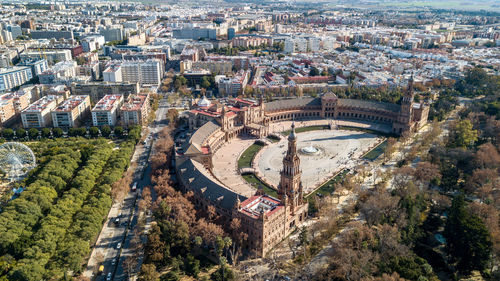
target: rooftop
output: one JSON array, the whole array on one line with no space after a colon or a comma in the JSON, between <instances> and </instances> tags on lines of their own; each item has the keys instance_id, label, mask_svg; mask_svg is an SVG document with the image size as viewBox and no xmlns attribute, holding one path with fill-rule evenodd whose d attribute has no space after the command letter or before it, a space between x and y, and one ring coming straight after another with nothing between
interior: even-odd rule
<instances>
[{"instance_id":1,"label":"rooftop","mask_svg":"<svg viewBox=\"0 0 500 281\"><path fill-rule=\"evenodd\" d=\"M48 95L41 98L28 106L23 112L39 112L45 110L50 103L57 102L57 100L62 97L61 96L53 95Z\"/></svg>"},{"instance_id":2,"label":"rooftop","mask_svg":"<svg viewBox=\"0 0 500 281\"><path fill-rule=\"evenodd\" d=\"M147 95L130 95L128 100L121 108L122 111L137 111L141 109L146 101L147 101Z\"/></svg>"},{"instance_id":3,"label":"rooftop","mask_svg":"<svg viewBox=\"0 0 500 281\"><path fill-rule=\"evenodd\" d=\"M4 74L14 72L23 70L30 69L29 67L24 67L15 66L11 67L5 68L0 68L0 74Z\"/></svg>"},{"instance_id":4,"label":"rooftop","mask_svg":"<svg viewBox=\"0 0 500 281\"><path fill-rule=\"evenodd\" d=\"M258 195L250 198L241 203L241 212L249 216L254 218L258 218L262 213L268 216L275 210L279 207L280 201L277 199L267 195Z\"/></svg>"},{"instance_id":5,"label":"rooftop","mask_svg":"<svg viewBox=\"0 0 500 281\"><path fill-rule=\"evenodd\" d=\"M85 99L87 99L90 97L87 95L72 95L66 100L64 102L54 109L54 111L59 112L66 112L71 111L85 101Z\"/></svg>"},{"instance_id":6,"label":"rooftop","mask_svg":"<svg viewBox=\"0 0 500 281\"><path fill-rule=\"evenodd\" d=\"M93 111L109 111L117 107L122 100L123 100L123 96L118 94L116 95L106 95L96 104L92 110Z\"/></svg>"}]
</instances>

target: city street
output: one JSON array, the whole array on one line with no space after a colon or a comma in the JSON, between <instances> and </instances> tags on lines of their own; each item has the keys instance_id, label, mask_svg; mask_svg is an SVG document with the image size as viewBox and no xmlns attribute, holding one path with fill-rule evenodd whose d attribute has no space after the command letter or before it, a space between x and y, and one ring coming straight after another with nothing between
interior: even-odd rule
<instances>
[{"instance_id":1,"label":"city street","mask_svg":"<svg viewBox=\"0 0 500 281\"><path fill-rule=\"evenodd\" d=\"M122 202L115 202L112 207L94 248L85 271L83 275L94 280L108 280L108 276L111 272L111 280L127 280L127 275L123 267L123 262L132 251L130 247L131 246L132 234L137 224L139 216L137 203L140 199L143 188L151 185L151 168L149 164L149 157L151 148L160 131L167 125L166 114L168 110L168 104L166 100L162 99L157 110L155 121L146 129L146 139L145 144L138 144L132 158L132 162L137 164L134 172L133 183L137 183L137 190L134 192L131 190ZM100 275L96 276L98 269L100 265L104 265L104 272Z\"/></svg>"}]
</instances>

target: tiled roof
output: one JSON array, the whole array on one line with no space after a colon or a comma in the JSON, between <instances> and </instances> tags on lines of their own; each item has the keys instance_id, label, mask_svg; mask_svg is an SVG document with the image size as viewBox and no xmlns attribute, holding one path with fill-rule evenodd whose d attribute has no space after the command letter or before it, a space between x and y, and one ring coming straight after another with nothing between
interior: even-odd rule
<instances>
[{"instance_id":1,"label":"tiled roof","mask_svg":"<svg viewBox=\"0 0 500 281\"><path fill-rule=\"evenodd\" d=\"M267 103L265 103L265 107L266 111L272 111L277 110L297 107L314 106L320 106L322 101L318 98L299 98L297 99L291 99L279 100Z\"/></svg>"},{"instance_id":2,"label":"tiled roof","mask_svg":"<svg viewBox=\"0 0 500 281\"><path fill-rule=\"evenodd\" d=\"M339 99L338 101L338 105L340 106L344 106L373 109L374 110L382 110L395 112L399 112L401 107L397 104L382 102L364 100L350 99Z\"/></svg>"},{"instance_id":3,"label":"tiled roof","mask_svg":"<svg viewBox=\"0 0 500 281\"><path fill-rule=\"evenodd\" d=\"M213 121L209 121L199 128L191 137L189 141L190 144L195 146L199 151L201 151L201 147L203 143L212 133L221 128L217 123Z\"/></svg>"},{"instance_id":4,"label":"tiled roof","mask_svg":"<svg viewBox=\"0 0 500 281\"><path fill-rule=\"evenodd\" d=\"M266 111L284 110L290 108L312 106L321 106L321 98L299 98L297 99L291 99L279 100L271 102L265 104ZM399 112L400 108L398 104L389 103L373 101L352 99L338 99L338 106L365 108L375 110L382 110L395 112Z\"/></svg>"},{"instance_id":5,"label":"tiled roof","mask_svg":"<svg viewBox=\"0 0 500 281\"><path fill-rule=\"evenodd\" d=\"M241 201L245 201L247 198L236 193L230 190L224 186L209 174L209 173L203 165L191 159L181 164L178 169L184 181L188 183L190 189L200 194L205 198L209 200L212 204L217 205L230 211L234 206L238 198Z\"/></svg>"}]
</instances>

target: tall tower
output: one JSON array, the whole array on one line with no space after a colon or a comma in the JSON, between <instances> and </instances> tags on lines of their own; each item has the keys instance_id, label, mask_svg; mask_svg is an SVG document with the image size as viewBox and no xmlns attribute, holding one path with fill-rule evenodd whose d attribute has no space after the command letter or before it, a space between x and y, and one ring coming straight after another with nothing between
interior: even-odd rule
<instances>
[{"instance_id":1,"label":"tall tower","mask_svg":"<svg viewBox=\"0 0 500 281\"><path fill-rule=\"evenodd\" d=\"M221 126L223 131L227 131L228 129L228 125L229 121L228 120L228 116L226 114L226 109L224 104L222 107L220 118L221 120Z\"/></svg>"},{"instance_id":2,"label":"tall tower","mask_svg":"<svg viewBox=\"0 0 500 281\"><path fill-rule=\"evenodd\" d=\"M404 94L401 104L399 118L399 122L409 127L411 123L412 113L412 109L413 109L412 105L414 97L413 81L413 74L412 74L409 81L408 82L408 86Z\"/></svg>"},{"instance_id":3,"label":"tall tower","mask_svg":"<svg viewBox=\"0 0 500 281\"><path fill-rule=\"evenodd\" d=\"M285 200L290 203L292 212L293 214L297 206L302 205L302 200L303 194L301 180L300 159L297 153L297 139L295 131L295 125L293 124L291 125L292 130L288 138L288 149L286 154L283 160L283 170L281 171L281 175L280 184L278 190L278 195L279 199L283 202Z\"/></svg>"}]
</instances>

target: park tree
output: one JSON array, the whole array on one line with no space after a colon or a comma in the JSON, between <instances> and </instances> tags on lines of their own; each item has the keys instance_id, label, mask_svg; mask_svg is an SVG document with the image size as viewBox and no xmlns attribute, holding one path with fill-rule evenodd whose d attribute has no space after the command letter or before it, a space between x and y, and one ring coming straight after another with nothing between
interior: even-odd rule
<instances>
[{"instance_id":1,"label":"park tree","mask_svg":"<svg viewBox=\"0 0 500 281\"><path fill-rule=\"evenodd\" d=\"M395 151L396 138L390 137L387 140L387 145L384 151L384 161L388 161L392 155Z\"/></svg>"},{"instance_id":2,"label":"park tree","mask_svg":"<svg viewBox=\"0 0 500 281\"><path fill-rule=\"evenodd\" d=\"M191 254L187 254L184 263L185 270L188 275L194 277L194 278L198 278L198 275L200 271L200 261L197 259Z\"/></svg>"},{"instance_id":3,"label":"park tree","mask_svg":"<svg viewBox=\"0 0 500 281\"><path fill-rule=\"evenodd\" d=\"M465 198L462 194L457 196L453 200L452 205L449 211L449 216L446 223L444 235L447 241L446 250L453 264L455 264L457 270L462 273L467 274L474 270L484 271L489 263L492 248L492 244L490 235L483 221L477 216L469 212L466 208Z\"/></svg>"},{"instance_id":4,"label":"park tree","mask_svg":"<svg viewBox=\"0 0 500 281\"><path fill-rule=\"evenodd\" d=\"M98 128L94 126L95 127L91 127L89 130L89 132L90 136L95 138L98 137L99 133L99 129Z\"/></svg>"},{"instance_id":5,"label":"park tree","mask_svg":"<svg viewBox=\"0 0 500 281\"><path fill-rule=\"evenodd\" d=\"M7 129L2 130L2 137L8 140L11 140L14 136L14 130L13 130L10 128L5 128Z\"/></svg>"},{"instance_id":6,"label":"park tree","mask_svg":"<svg viewBox=\"0 0 500 281\"><path fill-rule=\"evenodd\" d=\"M450 128L450 133L448 141L448 147L457 148L466 148L472 146L478 139L478 134L477 130L474 130L471 121L467 119L463 119L452 125L452 128Z\"/></svg>"},{"instance_id":7,"label":"park tree","mask_svg":"<svg viewBox=\"0 0 500 281\"><path fill-rule=\"evenodd\" d=\"M140 139L141 138L141 134L142 130L140 126L136 125L135 125L128 127L128 139L133 140L137 143Z\"/></svg>"},{"instance_id":8,"label":"park tree","mask_svg":"<svg viewBox=\"0 0 500 281\"><path fill-rule=\"evenodd\" d=\"M124 131L123 127L119 126L116 126L114 129L114 135L117 137L122 137L124 132Z\"/></svg>"},{"instance_id":9,"label":"park tree","mask_svg":"<svg viewBox=\"0 0 500 281\"><path fill-rule=\"evenodd\" d=\"M59 138L63 136L63 130L61 128L57 127L55 128L54 129L53 127L52 132L55 138Z\"/></svg>"},{"instance_id":10,"label":"park tree","mask_svg":"<svg viewBox=\"0 0 500 281\"><path fill-rule=\"evenodd\" d=\"M156 266L153 264L142 264L140 274L138 280L141 281L159 281L159 274L156 269Z\"/></svg>"},{"instance_id":11,"label":"park tree","mask_svg":"<svg viewBox=\"0 0 500 281\"><path fill-rule=\"evenodd\" d=\"M465 82L468 84L476 86L480 86L484 85L487 81L488 80L488 76L485 70L481 68L477 67L474 67L466 72L465 77Z\"/></svg>"},{"instance_id":12,"label":"park tree","mask_svg":"<svg viewBox=\"0 0 500 281\"><path fill-rule=\"evenodd\" d=\"M41 131L42 137L45 138L50 138L51 134L51 132L50 128L43 128Z\"/></svg>"},{"instance_id":13,"label":"park tree","mask_svg":"<svg viewBox=\"0 0 500 281\"><path fill-rule=\"evenodd\" d=\"M223 264L219 266L219 268L210 275L210 280L215 281L230 281L235 280L235 275L231 268L224 263Z\"/></svg>"},{"instance_id":14,"label":"park tree","mask_svg":"<svg viewBox=\"0 0 500 281\"><path fill-rule=\"evenodd\" d=\"M169 121L169 124L175 124L178 118L179 114L179 112L174 108L172 108L168 110L166 116Z\"/></svg>"},{"instance_id":15,"label":"park tree","mask_svg":"<svg viewBox=\"0 0 500 281\"><path fill-rule=\"evenodd\" d=\"M485 168L495 169L499 167L500 165L500 156L497 150L494 145L488 142L489 143L482 144L479 148L474 157L474 165L478 168L487 169Z\"/></svg>"},{"instance_id":16,"label":"park tree","mask_svg":"<svg viewBox=\"0 0 500 281\"><path fill-rule=\"evenodd\" d=\"M183 86L187 84L187 80L184 76L180 75L181 76L176 76L175 80L174 81L174 88L177 90L181 88Z\"/></svg>"},{"instance_id":17,"label":"park tree","mask_svg":"<svg viewBox=\"0 0 500 281\"><path fill-rule=\"evenodd\" d=\"M25 138L26 136L26 130L22 128L17 128L15 132L16 132L16 137L19 138Z\"/></svg>"},{"instance_id":18,"label":"park tree","mask_svg":"<svg viewBox=\"0 0 500 281\"><path fill-rule=\"evenodd\" d=\"M201 83L201 87L205 89L208 89L210 87L210 83L207 77L205 76L203 76Z\"/></svg>"},{"instance_id":19,"label":"park tree","mask_svg":"<svg viewBox=\"0 0 500 281\"><path fill-rule=\"evenodd\" d=\"M68 135L72 137L81 136L85 136L86 132L86 128L82 127L78 128L70 128L68 131Z\"/></svg>"},{"instance_id":20,"label":"park tree","mask_svg":"<svg viewBox=\"0 0 500 281\"><path fill-rule=\"evenodd\" d=\"M77 128L69 128L68 133L68 134L70 137L74 137L78 135L78 133L76 129Z\"/></svg>"},{"instance_id":21,"label":"park tree","mask_svg":"<svg viewBox=\"0 0 500 281\"><path fill-rule=\"evenodd\" d=\"M360 212L365 218L368 225L374 225L386 222L391 222L400 215L398 209L399 198L391 196L387 191L383 190L375 190L372 195L367 198L365 202L360 202Z\"/></svg>"},{"instance_id":22,"label":"park tree","mask_svg":"<svg viewBox=\"0 0 500 281\"><path fill-rule=\"evenodd\" d=\"M103 125L105 126L102 126L100 130L102 135L102 136L106 137L110 137L109 136L111 133L111 128L107 125Z\"/></svg>"},{"instance_id":23,"label":"park tree","mask_svg":"<svg viewBox=\"0 0 500 281\"><path fill-rule=\"evenodd\" d=\"M309 76L319 76L320 74L319 70L315 67L311 67L310 69Z\"/></svg>"},{"instance_id":24,"label":"park tree","mask_svg":"<svg viewBox=\"0 0 500 281\"><path fill-rule=\"evenodd\" d=\"M38 138L39 134L39 130L35 128L30 128L28 131L29 138L32 140L36 140Z\"/></svg>"},{"instance_id":25,"label":"park tree","mask_svg":"<svg viewBox=\"0 0 500 281\"><path fill-rule=\"evenodd\" d=\"M318 274L318 280L367 280L376 272L376 265L380 260L379 255L371 250L371 248L376 240L372 229L368 226L357 223L352 223L339 236L333 243L335 250L329 260L330 264L328 268Z\"/></svg>"},{"instance_id":26,"label":"park tree","mask_svg":"<svg viewBox=\"0 0 500 281\"><path fill-rule=\"evenodd\" d=\"M300 231L299 236L299 246L302 247L304 258L305 260L307 252L307 247L309 244L308 229L304 226L303 226Z\"/></svg>"},{"instance_id":27,"label":"park tree","mask_svg":"<svg viewBox=\"0 0 500 281\"><path fill-rule=\"evenodd\" d=\"M416 167L414 171L414 177L416 181L420 182L423 186L428 186L431 181L436 182L438 182L441 177L438 166L429 162L419 162Z\"/></svg>"}]
</instances>

